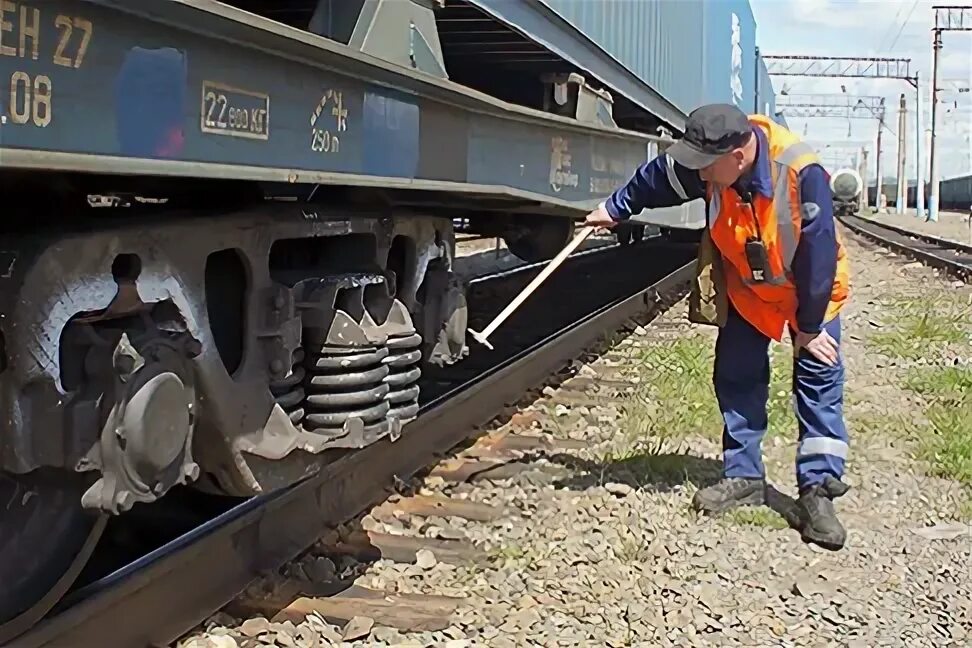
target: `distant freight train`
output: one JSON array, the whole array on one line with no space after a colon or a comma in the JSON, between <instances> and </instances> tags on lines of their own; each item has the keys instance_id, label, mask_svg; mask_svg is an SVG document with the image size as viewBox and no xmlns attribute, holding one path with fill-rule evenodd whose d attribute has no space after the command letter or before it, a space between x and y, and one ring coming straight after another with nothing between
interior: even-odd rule
<instances>
[{"instance_id":1,"label":"distant freight train","mask_svg":"<svg viewBox=\"0 0 972 648\"><path fill-rule=\"evenodd\" d=\"M943 210L967 212L972 208L972 173L941 180L939 192L939 208ZM896 206L896 183L884 183L884 192L889 206ZM908 205L914 207L916 199L916 183L910 182L908 188ZM873 203L875 195L875 185L870 185L869 190L869 203ZM930 184L925 183L925 205L929 205Z\"/></svg>"}]
</instances>

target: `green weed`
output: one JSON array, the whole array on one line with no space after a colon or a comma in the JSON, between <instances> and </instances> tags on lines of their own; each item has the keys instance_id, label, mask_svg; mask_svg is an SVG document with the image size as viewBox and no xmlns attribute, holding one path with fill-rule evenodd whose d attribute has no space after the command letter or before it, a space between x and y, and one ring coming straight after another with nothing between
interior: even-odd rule
<instances>
[{"instance_id":1,"label":"green weed","mask_svg":"<svg viewBox=\"0 0 972 648\"><path fill-rule=\"evenodd\" d=\"M910 371L905 380L905 385L911 392L936 399L961 399L972 393L972 371L967 367L952 367L942 368L921 368Z\"/></svg>"},{"instance_id":2,"label":"green weed","mask_svg":"<svg viewBox=\"0 0 972 648\"><path fill-rule=\"evenodd\" d=\"M693 435L718 439L723 425L712 383L714 341L700 335L690 335L663 343L657 343L640 349L635 359L636 370L642 381L636 390L621 405L622 416L620 424L633 441L650 437L676 442ZM796 421L792 408L792 349L788 344L774 345L771 360L771 381L767 406L770 434L796 434Z\"/></svg>"},{"instance_id":3,"label":"green weed","mask_svg":"<svg viewBox=\"0 0 972 648\"><path fill-rule=\"evenodd\" d=\"M888 306L888 311L896 315L890 327L871 336L869 341L872 348L886 356L913 360L938 354L949 345L963 342L969 338L972 319L972 306L945 292L938 292L913 298L893 300Z\"/></svg>"},{"instance_id":4,"label":"green weed","mask_svg":"<svg viewBox=\"0 0 972 648\"><path fill-rule=\"evenodd\" d=\"M637 389L622 402L620 424L632 439L654 438L666 441L679 441L693 434L710 435L722 426L711 383L713 353L711 341L701 336L687 336L662 344L654 344L638 350L636 357L636 370L641 379Z\"/></svg>"},{"instance_id":5,"label":"green weed","mask_svg":"<svg viewBox=\"0 0 972 648\"><path fill-rule=\"evenodd\" d=\"M905 378L905 386L921 397L925 404L925 417L928 422L917 431L916 442L919 457L929 463L933 475L958 481L969 489L972 498L972 369L960 367L934 368L927 367L912 370Z\"/></svg>"},{"instance_id":6,"label":"green weed","mask_svg":"<svg viewBox=\"0 0 972 648\"><path fill-rule=\"evenodd\" d=\"M767 406L768 424L768 437L781 434L785 436L790 435L795 439L797 434L797 423L793 408L792 384L793 374L793 359L792 346L785 344L774 345L771 357L771 377L769 395Z\"/></svg>"},{"instance_id":7,"label":"green weed","mask_svg":"<svg viewBox=\"0 0 972 648\"><path fill-rule=\"evenodd\" d=\"M957 407L951 403L937 402L930 405L926 412L930 425L931 434L921 434L919 456L931 464L934 475L956 480L967 486L972 488L972 397L963 401L961 406Z\"/></svg>"},{"instance_id":8,"label":"green weed","mask_svg":"<svg viewBox=\"0 0 972 648\"><path fill-rule=\"evenodd\" d=\"M529 556L529 552L524 548L518 545L503 545L489 552L488 556L493 562L503 564L516 564L525 561Z\"/></svg>"}]
</instances>

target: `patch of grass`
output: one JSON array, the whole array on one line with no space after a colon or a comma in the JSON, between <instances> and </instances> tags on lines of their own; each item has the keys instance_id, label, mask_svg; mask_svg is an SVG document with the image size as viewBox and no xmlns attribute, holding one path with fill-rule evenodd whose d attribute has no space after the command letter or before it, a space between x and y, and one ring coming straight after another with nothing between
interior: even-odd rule
<instances>
[{"instance_id":1,"label":"patch of grass","mask_svg":"<svg viewBox=\"0 0 972 648\"><path fill-rule=\"evenodd\" d=\"M871 336L869 340L870 346L886 356L913 360L939 353L948 346L967 340L972 329L972 306L954 295L940 291L918 297L894 300L888 306L888 312L895 315L890 327Z\"/></svg>"},{"instance_id":2,"label":"patch of grass","mask_svg":"<svg viewBox=\"0 0 972 648\"><path fill-rule=\"evenodd\" d=\"M758 507L741 507L734 509L726 514L723 518L733 524L741 526L747 525L780 530L788 528L788 524L779 514L764 506Z\"/></svg>"},{"instance_id":3,"label":"patch of grass","mask_svg":"<svg viewBox=\"0 0 972 648\"><path fill-rule=\"evenodd\" d=\"M929 463L933 475L957 481L967 488L972 499L972 368L956 367L938 368L926 367L912 370L905 378L905 387L920 395L925 404L925 417L928 423L917 431L915 442L918 448L918 456Z\"/></svg>"},{"instance_id":4,"label":"patch of grass","mask_svg":"<svg viewBox=\"0 0 972 648\"><path fill-rule=\"evenodd\" d=\"M788 344L779 344L773 346L771 358L771 378L767 408L768 420L768 437L782 434L797 439L797 423L793 407L792 385L793 369L793 358L792 347Z\"/></svg>"},{"instance_id":5,"label":"patch of grass","mask_svg":"<svg viewBox=\"0 0 972 648\"><path fill-rule=\"evenodd\" d=\"M910 371L905 378L905 386L914 393L940 400L944 398L955 400L960 400L972 392L972 369L954 366L943 368L921 368Z\"/></svg>"},{"instance_id":6,"label":"patch of grass","mask_svg":"<svg viewBox=\"0 0 972 648\"><path fill-rule=\"evenodd\" d=\"M892 412L888 413L869 410L861 412L851 408L845 408L845 419L852 437L870 436L874 438L901 438L903 434L914 427L913 417L899 412Z\"/></svg>"},{"instance_id":7,"label":"patch of grass","mask_svg":"<svg viewBox=\"0 0 972 648\"><path fill-rule=\"evenodd\" d=\"M636 360L637 372L641 379L633 393L628 395L620 405L621 417L619 425L634 446L640 439L653 438L661 442L677 442L693 434L710 435L722 425L711 384L713 351L711 340L697 335L684 337L648 346L638 350Z\"/></svg>"},{"instance_id":8,"label":"patch of grass","mask_svg":"<svg viewBox=\"0 0 972 648\"><path fill-rule=\"evenodd\" d=\"M719 439L723 425L712 383L714 341L706 336L691 334L638 349L634 364L641 381L634 392L628 395L620 405L621 417L619 421L620 432L628 441L628 447L636 446L644 439L651 438L670 445L693 435ZM789 344L774 345L771 360L771 381L767 406L770 436L775 434L796 435L797 424L792 408L792 349Z\"/></svg>"},{"instance_id":9,"label":"patch of grass","mask_svg":"<svg viewBox=\"0 0 972 648\"><path fill-rule=\"evenodd\" d=\"M636 533L622 531L617 541L613 546L613 550L616 557L625 564L631 564L641 562L645 560L649 557L645 539Z\"/></svg>"},{"instance_id":10,"label":"patch of grass","mask_svg":"<svg viewBox=\"0 0 972 648\"><path fill-rule=\"evenodd\" d=\"M929 422L931 434L922 434L920 441L921 450L919 456L928 461L932 467L932 474L956 480L972 489L972 398L967 398L962 407L954 407L951 403L939 402L933 403L926 411Z\"/></svg>"}]
</instances>

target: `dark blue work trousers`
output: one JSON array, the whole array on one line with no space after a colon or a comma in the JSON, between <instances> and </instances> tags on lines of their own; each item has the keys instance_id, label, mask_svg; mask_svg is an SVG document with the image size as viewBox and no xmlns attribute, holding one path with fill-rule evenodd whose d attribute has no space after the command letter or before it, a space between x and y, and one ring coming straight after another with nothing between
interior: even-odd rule
<instances>
[{"instance_id":1,"label":"dark blue work trousers","mask_svg":"<svg viewBox=\"0 0 972 648\"><path fill-rule=\"evenodd\" d=\"M720 330L716 345L714 369L714 387L724 422L723 438L724 476L731 478L762 478L766 475L761 455L761 441L768 427L767 406L770 376L769 339L743 319L733 308L726 323ZM841 479L850 445L843 417L843 388L845 373L841 353L836 366L831 367L813 357L808 351L802 349L794 361L792 387L799 430L799 443L796 460L797 484L801 488L820 483L826 474ZM840 322L838 316L823 327L840 344Z\"/></svg>"}]
</instances>

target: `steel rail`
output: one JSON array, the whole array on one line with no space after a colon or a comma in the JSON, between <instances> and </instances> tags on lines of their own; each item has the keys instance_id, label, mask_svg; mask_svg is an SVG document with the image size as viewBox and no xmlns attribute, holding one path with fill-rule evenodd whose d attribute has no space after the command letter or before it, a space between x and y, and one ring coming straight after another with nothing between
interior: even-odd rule
<instances>
[{"instance_id":1,"label":"steel rail","mask_svg":"<svg viewBox=\"0 0 972 648\"><path fill-rule=\"evenodd\" d=\"M314 543L320 535L381 500L394 477L407 478L428 466L434 457L475 435L474 428L489 421L497 412L589 347L606 332L621 327L626 320L656 305L661 295L688 283L694 263L687 264L638 292L597 309L529 347L478 377L430 402L394 443L387 439L324 466L320 472L285 490L250 499L93 585L82 599L9 644L13 648L76 648L80 646L111 646L115 648L140 648L169 645L226 604L254 580L286 563Z\"/></svg>"},{"instance_id":2,"label":"steel rail","mask_svg":"<svg viewBox=\"0 0 972 648\"><path fill-rule=\"evenodd\" d=\"M952 248L959 251L972 254L972 244L967 244L960 241L939 237L925 233L917 232L862 216L857 215L854 217L870 225L871 225L926 242Z\"/></svg>"},{"instance_id":3,"label":"steel rail","mask_svg":"<svg viewBox=\"0 0 972 648\"><path fill-rule=\"evenodd\" d=\"M972 278L972 247L958 242L925 234L921 234L859 216L839 216L838 220L851 231L883 246L964 279Z\"/></svg>"}]
</instances>

